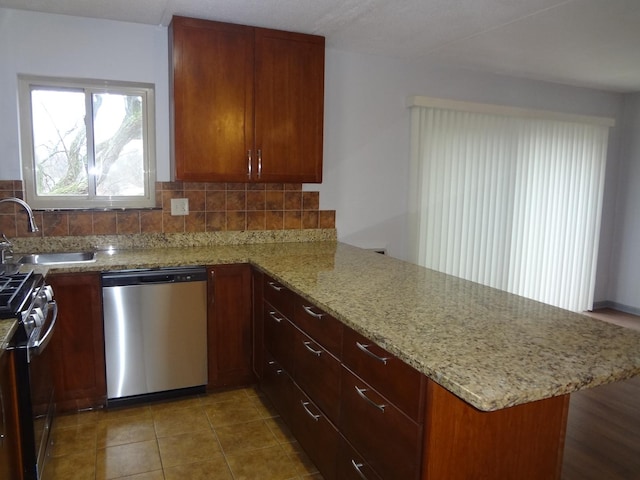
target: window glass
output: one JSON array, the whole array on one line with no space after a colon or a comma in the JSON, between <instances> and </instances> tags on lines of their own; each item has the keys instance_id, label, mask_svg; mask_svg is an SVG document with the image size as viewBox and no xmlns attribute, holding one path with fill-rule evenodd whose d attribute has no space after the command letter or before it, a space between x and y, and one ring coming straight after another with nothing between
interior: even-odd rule
<instances>
[{"instance_id":1,"label":"window glass","mask_svg":"<svg viewBox=\"0 0 640 480\"><path fill-rule=\"evenodd\" d=\"M20 77L22 153L23 174L27 200L33 208L49 209L62 208L138 208L155 206L154 190L155 170L153 127L154 115L153 86L124 83L81 81Z\"/></svg>"}]
</instances>

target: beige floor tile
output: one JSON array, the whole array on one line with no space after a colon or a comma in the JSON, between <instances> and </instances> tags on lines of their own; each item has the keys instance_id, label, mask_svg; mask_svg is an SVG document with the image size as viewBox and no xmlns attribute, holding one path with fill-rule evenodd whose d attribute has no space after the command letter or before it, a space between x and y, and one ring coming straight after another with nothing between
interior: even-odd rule
<instances>
[{"instance_id":1,"label":"beige floor tile","mask_svg":"<svg viewBox=\"0 0 640 480\"><path fill-rule=\"evenodd\" d=\"M222 447L223 452L226 454L242 451L253 450L278 445L278 440L263 420L241 424L224 426L214 428Z\"/></svg>"},{"instance_id":2,"label":"beige floor tile","mask_svg":"<svg viewBox=\"0 0 640 480\"><path fill-rule=\"evenodd\" d=\"M155 471L142 473L129 476L121 477L117 480L164 480L165 478L164 474L162 470L157 470ZM185 477L185 480L188 478L189 477Z\"/></svg>"},{"instance_id":3,"label":"beige floor tile","mask_svg":"<svg viewBox=\"0 0 640 480\"><path fill-rule=\"evenodd\" d=\"M44 480L86 480L95 478L96 453L93 449L88 451L57 457L50 457L45 464L44 475Z\"/></svg>"},{"instance_id":4,"label":"beige floor tile","mask_svg":"<svg viewBox=\"0 0 640 480\"><path fill-rule=\"evenodd\" d=\"M79 453L85 451L95 451L96 447L96 434L97 424L82 424L65 428L59 428L52 432L52 446L50 449L51 456L60 456Z\"/></svg>"},{"instance_id":5,"label":"beige floor tile","mask_svg":"<svg viewBox=\"0 0 640 480\"><path fill-rule=\"evenodd\" d=\"M234 401L233 400L208 404L203 407L211 424L214 428L220 426L251 422L252 421L261 420L262 416L256 407L252 403L248 397L242 400Z\"/></svg>"},{"instance_id":6,"label":"beige floor tile","mask_svg":"<svg viewBox=\"0 0 640 480\"><path fill-rule=\"evenodd\" d=\"M150 417L132 416L128 417L121 417L116 419L100 422L97 427L97 448L133 443L148 440L154 440L156 437L154 423Z\"/></svg>"},{"instance_id":7,"label":"beige floor tile","mask_svg":"<svg viewBox=\"0 0 640 480\"><path fill-rule=\"evenodd\" d=\"M141 406L126 407L110 408L103 411L98 420L100 422L117 420L123 418L128 418L135 417L141 419L147 419L152 418L151 409L146 405L139 405Z\"/></svg>"},{"instance_id":8,"label":"beige floor tile","mask_svg":"<svg viewBox=\"0 0 640 480\"><path fill-rule=\"evenodd\" d=\"M264 419L265 423L272 432L276 437L279 443L287 443L294 442L295 438L290 430L285 424L283 420L279 417Z\"/></svg>"},{"instance_id":9,"label":"beige floor tile","mask_svg":"<svg viewBox=\"0 0 640 480\"><path fill-rule=\"evenodd\" d=\"M102 411L88 411L86 412L61 414L56 416L53 426L53 429L66 428L88 424L96 424L102 415Z\"/></svg>"},{"instance_id":10,"label":"beige floor tile","mask_svg":"<svg viewBox=\"0 0 640 480\"><path fill-rule=\"evenodd\" d=\"M193 408L181 408L172 410L168 409L154 413L154 421L157 438L185 433L210 430L211 428L208 418L202 407L197 407Z\"/></svg>"},{"instance_id":11,"label":"beige floor tile","mask_svg":"<svg viewBox=\"0 0 640 480\"><path fill-rule=\"evenodd\" d=\"M227 460L235 480L286 480L298 478L299 474L296 462L292 461L289 455L279 446L276 446L257 450L241 452L227 455Z\"/></svg>"},{"instance_id":12,"label":"beige floor tile","mask_svg":"<svg viewBox=\"0 0 640 480\"><path fill-rule=\"evenodd\" d=\"M296 441L291 443L282 445L283 449L287 452L294 463L298 472L303 475L312 475L318 473L318 469L302 448Z\"/></svg>"},{"instance_id":13,"label":"beige floor tile","mask_svg":"<svg viewBox=\"0 0 640 480\"><path fill-rule=\"evenodd\" d=\"M165 468L165 480L233 480L233 477L226 462L222 456L207 461ZM263 477L255 477L255 480L261 479Z\"/></svg>"},{"instance_id":14,"label":"beige floor tile","mask_svg":"<svg viewBox=\"0 0 640 480\"><path fill-rule=\"evenodd\" d=\"M149 405L149 407L154 417L159 414L161 415L178 410L190 408L191 409L201 407L202 402L199 396L182 398L153 403Z\"/></svg>"},{"instance_id":15,"label":"beige floor tile","mask_svg":"<svg viewBox=\"0 0 640 480\"><path fill-rule=\"evenodd\" d=\"M154 439L149 441L140 442L123 445L113 446L98 450L97 454L96 469L96 480L101 480L117 478L125 476L149 472L162 469L157 443Z\"/></svg>"},{"instance_id":16,"label":"beige floor tile","mask_svg":"<svg viewBox=\"0 0 640 480\"><path fill-rule=\"evenodd\" d=\"M159 438L158 442L162 463L164 468L185 464L205 461L218 456L222 457L222 453L220 445L213 431L204 431Z\"/></svg>"},{"instance_id":17,"label":"beige floor tile","mask_svg":"<svg viewBox=\"0 0 640 480\"><path fill-rule=\"evenodd\" d=\"M235 389L216 392L206 394L201 397L202 404L207 404L214 403L232 401L243 401L250 397L253 392L253 388L238 388L240 389Z\"/></svg>"},{"instance_id":18,"label":"beige floor tile","mask_svg":"<svg viewBox=\"0 0 640 480\"><path fill-rule=\"evenodd\" d=\"M261 395L250 396L250 400L254 406L258 409L263 419L264 418L271 418L279 416L278 412L275 409L270 401L265 397Z\"/></svg>"}]
</instances>

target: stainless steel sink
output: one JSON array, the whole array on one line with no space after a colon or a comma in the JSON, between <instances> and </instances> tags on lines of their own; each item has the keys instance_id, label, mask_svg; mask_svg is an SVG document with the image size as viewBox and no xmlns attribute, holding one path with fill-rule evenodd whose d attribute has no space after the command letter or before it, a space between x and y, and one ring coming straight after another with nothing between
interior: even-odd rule
<instances>
[{"instance_id":1,"label":"stainless steel sink","mask_svg":"<svg viewBox=\"0 0 640 480\"><path fill-rule=\"evenodd\" d=\"M23 264L30 264L47 265L58 264L81 263L90 263L96 261L95 252L84 251L82 252L60 252L50 253L28 254L20 257L17 262Z\"/></svg>"}]
</instances>

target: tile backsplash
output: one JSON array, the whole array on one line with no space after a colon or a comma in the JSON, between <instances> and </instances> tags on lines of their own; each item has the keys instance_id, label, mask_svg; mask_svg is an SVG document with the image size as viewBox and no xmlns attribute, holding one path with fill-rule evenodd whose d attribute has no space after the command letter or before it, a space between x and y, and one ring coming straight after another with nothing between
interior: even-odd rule
<instances>
[{"instance_id":1,"label":"tile backsplash","mask_svg":"<svg viewBox=\"0 0 640 480\"><path fill-rule=\"evenodd\" d=\"M182 182L156 182L156 209L110 210L106 211L86 210L35 211L35 219L40 231L35 233L28 232L26 214L21 207L12 203L0 204L0 232L9 237L111 235L149 233L184 233L259 230L335 229L335 211L323 211L319 209L319 192L302 191L302 184L280 184L210 183ZM23 198L22 181L5 180L0 182L0 198L13 197ZM189 215L171 216L171 199L188 198Z\"/></svg>"}]
</instances>

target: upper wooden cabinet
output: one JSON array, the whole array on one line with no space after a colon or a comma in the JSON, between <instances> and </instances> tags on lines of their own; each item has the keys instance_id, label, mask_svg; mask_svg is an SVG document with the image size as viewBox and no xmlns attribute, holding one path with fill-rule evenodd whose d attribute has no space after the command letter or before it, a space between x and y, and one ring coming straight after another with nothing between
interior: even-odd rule
<instances>
[{"instance_id":1,"label":"upper wooden cabinet","mask_svg":"<svg viewBox=\"0 0 640 480\"><path fill-rule=\"evenodd\" d=\"M172 113L172 166L176 180L188 181L321 183L322 179L323 110L324 104L324 37L179 17L174 17L170 26Z\"/></svg>"}]
</instances>

